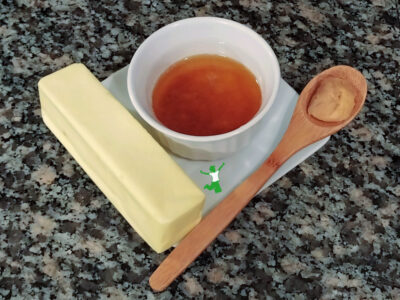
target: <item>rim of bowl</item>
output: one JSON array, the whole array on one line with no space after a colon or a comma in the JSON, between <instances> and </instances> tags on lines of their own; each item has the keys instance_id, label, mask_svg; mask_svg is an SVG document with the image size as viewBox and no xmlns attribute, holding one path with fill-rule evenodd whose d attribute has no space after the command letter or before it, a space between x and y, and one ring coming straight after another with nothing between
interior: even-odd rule
<instances>
[{"instance_id":1,"label":"rim of bowl","mask_svg":"<svg viewBox=\"0 0 400 300\"><path fill-rule=\"evenodd\" d=\"M142 118L152 127L166 135L171 136L177 139L195 142L207 142L223 140L241 133L252 127L262 119L269 110L275 100L280 83L280 67L276 56L273 50L267 42L255 31L240 23L227 19L215 17L193 17L184 19L168 24L154 32L139 46L132 58L128 68L127 84L130 100L140 116ZM274 76L277 84L275 84L268 102L263 109L260 110L250 121L235 129L226 133L216 135L204 136L195 136L177 132L170 129L165 126L159 121L150 116L136 99L132 84L134 76L132 70L135 68L136 62L140 57L145 45L162 33L172 27L178 26L187 23L196 23L198 22L205 22L224 23L224 25L234 26L239 30L241 30L250 35L265 48L273 58L271 62L274 66L276 71Z\"/></svg>"}]
</instances>

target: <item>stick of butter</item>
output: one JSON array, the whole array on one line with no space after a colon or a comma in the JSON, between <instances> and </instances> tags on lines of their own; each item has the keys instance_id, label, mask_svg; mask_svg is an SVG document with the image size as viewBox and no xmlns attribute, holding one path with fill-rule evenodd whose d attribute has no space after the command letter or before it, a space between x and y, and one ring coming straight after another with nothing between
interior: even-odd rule
<instances>
[{"instance_id":1,"label":"stick of butter","mask_svg":"<svg viewBox=\"0 0 400 300\"><path fill-rule=\"evenodd\" d=\"M205 197L203 193L165 151L117 100L108 92L83 64L73 64L45 77L40 80L38 85L43 119L45 123L134 229L156 252L162 252L184 237L200 220Z\"/></svg>"}]
</instances>

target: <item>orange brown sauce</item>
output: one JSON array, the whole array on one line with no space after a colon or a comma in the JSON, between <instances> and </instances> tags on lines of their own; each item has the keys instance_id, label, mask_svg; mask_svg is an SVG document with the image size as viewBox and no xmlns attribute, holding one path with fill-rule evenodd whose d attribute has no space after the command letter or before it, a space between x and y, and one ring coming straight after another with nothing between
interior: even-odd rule
<instances>
[{"instance_id":1,"label":"orange brown sauce","mask_svg":"<svg viewBox=\"0 0 400 300\"><path fill-rule=\"evenodd\" d=\"M160 122L170 129L185 134L199 136L207 136L221 134L234 130L251 120L260 108L261 104L261 91L254 75L242 64L232 59L216 55L196 55L177 62L168 68L160 77L153 90L152 101L153 111Z\"/></svg>"}]
</instances>

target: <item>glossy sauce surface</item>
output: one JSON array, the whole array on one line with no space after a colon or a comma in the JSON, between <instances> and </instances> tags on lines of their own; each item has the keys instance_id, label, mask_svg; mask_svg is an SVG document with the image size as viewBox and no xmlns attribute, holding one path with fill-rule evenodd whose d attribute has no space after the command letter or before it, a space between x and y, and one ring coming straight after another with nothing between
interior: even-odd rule
<instances>
[{"instance_id":1,"label":"glossy sauce surface","mask_svg":"<svg viewBox=\"0 0 400 300\"><path fill-rule=\"evenodd\" d=\"M234 130L251 120L261 106L261 91L254 75L242 64L232 59L216 55L208 55L204 54L186 58L170 66L160 77L153 90L152 103L153 111L160 122L170 129L185 134L199 136L205 136L221 134Z\"/></svg>"}]
</instances>

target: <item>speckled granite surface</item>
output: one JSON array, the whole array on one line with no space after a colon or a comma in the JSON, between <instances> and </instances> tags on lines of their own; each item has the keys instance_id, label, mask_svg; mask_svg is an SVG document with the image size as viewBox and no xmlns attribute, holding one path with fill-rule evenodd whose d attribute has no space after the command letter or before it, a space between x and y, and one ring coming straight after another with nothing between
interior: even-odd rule
<instances>
[{"instance_id":1,"label":"speckled granite surface","mask_svg":"<svg viewBox=\"0 0 400 300\"><path fill-rule=\"evenodd\" d=\"M248 0L232 1L89 1L5 1L0 4L0 245L0 298L25 299L179 299L189 297L207 299L400 299L400 148L400 104L399 100L400 74L400 25L398 0L342 1L275 1ZM359 117L347 128L331 138L328 144L253 201L207 251L164 293L152 293L147 282L149 276L166 254L153 253L122 218L41 121L36 84L41 77L73 62L84 62L101 80L127 64L135 50L146 37L161 26L183 18L203 15L219 16L245 23L263 36L275 50L281 65L282 77L299 91L314 74L335 64L350 64L362 71L370 83L366 105Z\"/></svg>"}]
</instances>

